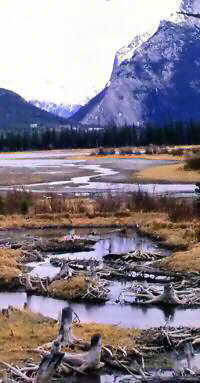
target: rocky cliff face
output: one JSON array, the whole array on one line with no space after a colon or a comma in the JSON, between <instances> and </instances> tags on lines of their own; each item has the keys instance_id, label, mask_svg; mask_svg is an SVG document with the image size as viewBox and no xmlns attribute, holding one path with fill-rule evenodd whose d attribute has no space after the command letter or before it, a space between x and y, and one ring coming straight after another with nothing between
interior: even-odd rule
<instances>
[{"instance_id":1,"label":"rocky cliff face","mask_svg":"<svg viewBox=\"0 0 200 383\"><path fill-rule=\"evenodd\" d=\"M167 122L181 120L181 121L200 120L200 19L186 16L179 16L176 22L166 21L162 21L158 29L136 39L128 46L119 51L116 56L112 74L109 82L103 91L77 112L73 117L74 121L79 121L85 124L92 124L106 126L110 124L114 124L118 126L125 125L144 125L151 122L162 124ZM181 12L200 13L200 0L184 0L181 5Z\"/></svg>"}]
</instances>

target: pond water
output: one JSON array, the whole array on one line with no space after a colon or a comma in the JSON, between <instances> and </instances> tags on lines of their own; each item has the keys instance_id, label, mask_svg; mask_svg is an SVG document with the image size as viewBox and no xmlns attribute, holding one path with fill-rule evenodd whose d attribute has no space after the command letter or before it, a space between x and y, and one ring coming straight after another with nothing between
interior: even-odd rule
<instances>
[{"instance_id":1,"label":"pond water","mask_svg":"<svg viewBox=\"0 0 200 383\"><path fill-rule=\"evenodd\" d=\"M33 270L31 271L31 275L37 275L41 277L51 276L52 277L58 273L59 269L55 267L51 266L50 261L51 258L56 256L62 259L92 259L102 260L103 256L110 253L115 254L123 254L131 251L138 250L156 254L163 254L168 255L170 251L160 249L156 243L145 237L141 237L138 233L132 230L129 230L126 236L120 232L113 232L104 234L100 232L95 236L89 235L88 233L87 238L95 238L98 240L94 246L92 251L60 254L59 255L51 254L48 257L44 262L35 263L33 262L27 265L33 267ZM81 237L85 231L78 230L77 232Z\"/></svg>"},{"instance_id":2,"label":"pond water","mask_svg":"<svg viewBox=\"0 0 200 383\"><path fill-rule=\"evenodd\" d=\"M128 327L147 328L163 326L168 321L171 326L188 326L199 327L200 309L189 309L185 310L181 309L174 309L170 311L165 311L156 307L150 307L150 308L138 306L114 304L109 303L103 304L88 304L72 303L70 305L77 314L82 322L92 322L112 324L118 324L122 326ZM23 292L18 292L14 293L10 292L0 292L0 309L6 308L10 305L21 308L26 304L31 311L56 319L57 319L60 312L64 307L68 306L68 302L64 300L60 300L44 297L34 295L30 296Z\"/></svg>"},{"instance_id":3,"label":"pond water","mask_svg":"<svg viewBox=\"0 0 200 383\"><path fill-rule=\"evenodd\" d=\"M61 300L34 295L27 295L24 291L12 292L0 292L0 309L6 308L10 305L21 308L25 305L32 311L54 319L58 319L63 308L70 305L79 317L82 322L93 322L119 325L123 327L134 327L143 329L147 328L163 326L167 323L171 326L184 326L199 327L200 309L188 309L184 310L179 308L168 310L164 310L158 307L145 307L126 304L116 304L115 301L117 299L122 288L130 286L130 283L111 281L109 287L111 291L110 300L104 304L93 304L71 303L65 300ZM160 248L156 243L147 238L143 238L130 228L126 234L119 232L113 232L107 233L103 230L96 233L97 242L91 252L72 253L56 255L61 258L76 258L83 259L95 258L101 261L103 256L109 252L120 254L137 249L142 249L149 252L163 253L166 257L169 253ZM101 376L93 375L85 377L78 377L74 376L58 381L70 383L119 383L130 382L130 376L109 374ZM60 270L50 265L50 259L55 254L49 254L48 258L43 262L30 264L33 269L30 274L35 275L46 276L48 275L52 276ZM63 231L49 230L51 231L40 231L33 230L27 234L27 231L7 233L10 238L15 239L38 236L53 237L63 234ZM184 357L178 358L176 354L164 355L163 359L169 358L168 364L176 368L180 368L187 363ZM151 367L155 368L159 365L166 366L166 360L155 360ZM191 362L192 368L199 365L199 355L195 355ZM168 369L163 369L162 376L172 376L172 370ZM89 229L79 230L79 236L89 235ZM0 233L0 239L4 237L6 233Z\"/></svg>"},{"instance_id":4,"label":"pond water","mask_svg":"<svg viewBox=\"0 0 200 383\"><path fill-rule=\"evenodd\" d=\"M169 318L172 326L189 325L198 326L200 315L200 309L191 309L183 310L177 309L169 311L165 311L157 307L145 307L129 305L122 305L114 303L118 297L121 289L130 285L115 281L110 283L109 287L111 292L109 301L105 304L87 304L73 303L71 305L82 321L86 322L113 323L129 327L149 328L164 325ZM105 230L96 232L97 241L92 252L70 253L57 255L57 257L74 259L87 259L94 258L102 260L102 257L110 251L117 254L125 253L137 249L142 249L149 252L158 253L162 253L167 256L169 253L162 249L154 242L147 238L143 238L130 228L126 235L119 232L114 232L106 233ZM23 292L10 293L6 292L0 292L0 308L6 307L10 305L21 307L26 303L31 310L56 319L61 309L69 304L67 301L37 296L28 296ZM48 276L53 276L60 270L50 265L50 258L56 255L50 254L48 258L44 262L28 264L33 268L31 275ZM63 232L53 230L49 232L44 231L33 231L28 234L32 236L38 234L51 237L59 234L63 234ZM16 233L9 233L11 238L17 236L23 238L28 233L24 232ZM84 236L84 234L89 233L89 229L78 231L79 235ZM4 235L0 232L0 238Z\"/></svg>"}]
</instances>

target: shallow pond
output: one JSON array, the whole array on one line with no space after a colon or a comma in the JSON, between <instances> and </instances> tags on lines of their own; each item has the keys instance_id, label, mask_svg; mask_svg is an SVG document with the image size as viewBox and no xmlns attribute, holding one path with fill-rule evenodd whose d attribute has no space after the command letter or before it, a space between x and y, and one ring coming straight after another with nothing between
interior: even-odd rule
<instances>
[{"instance_id":1,"label":"shallow pond","mask_svg":"<svg viewBox=\"0 0 200 383\"><path fill-rule=\"evenodd\" d=\"M179 309L168 311L164 311L157 307L146 307L126 305L122 305L114 303L118 297L122 288L131 284L112 281L109 286L111 292L109 301L105 304L84 304L74 303L71 305L77 313L82 321L86 322L113 323L117 323L123 326L145 328L154 327L164 325L169 318L171 319L170 324L174 326L183 325L198 325L200 313L200 309L196 310L189 309L184 311ZM153 253L162 253L167 256L170 253L160 248L156 243L147 238L142 237L133 230L129 229L126 235L119 232L107 232L105 230L97 230L96 237L98 240L94 247L94 251L88 252L59 254L57 257L75 259L87 259L94 258L102 260L103 255L110 253L108 252L119 254L138 249L144 250ZM59 311L69 303L67 301L37 296L28 296L22 291L17 293L0 293L0 307L7 307L9 304L21 307L26 303L31 310L53 318L57 318ZM33 268L31 272L32 275L47 276L55 276L60 269L49 264L50 258L56 255L50 254L48 258L44 262L28 264ZM63 235L63 231L50 230L52 231L32 231L29 235L39 234L45 236ZM90 229L86 229L76 231L80 236L89 235ZM17 233L9 233L10 237L17 235L23 238L28 232Z\"/></svg>"},{"instance_id":2,"label":"shallow pond","mask_svg":"<svg viewBox=\"0 0 200 383\"><path fill-rule=\"evenodd\" d=\"M115 254L123 254L131 251L138 250L156 254L160 254L169 255L169 251L161 249L159 247L156 243L149 239L145 237L141 237L138 233L133 230L129 229L126 236L120 232L116 232L104 233L105 232L98 229L95 236L89 235L90 230L77 230L77 232L81 237L87 234L87 238L93 238L98 239L92 251L71 253L57 254L49 254L47 259L43 262L32 262L27 265L34 269L29 273L34 276L45 277L49 276L53 277L59 272L59 268L55 267L50 264L50 259L56 256L61 259L69 259L73 260L84 259L93 259L102 260L103 256L110 253ZM113 292L112 299L116 299L119 295L120 289L115 282L113 289L111 285L111 288ZM59 234L64 236L64 230ZM54 233L55 236L55 230Z\"/></svg>"},{"instance_id":3,"label":"shallow pond","mask_svg":"<svg viewBox=\"0 0 200 383\"><path fill-rule=\"evenodd\" d=\"M128 231L127 235L125 235L120 232L112 232L103 234L101 231L97 230L96 235L87 234L87 239L96 239L97 241L93 247L92 251L71 253L57 254L56 257L68 259L89 259L94 258L100 260L107 254L123 254L132 251L139 250L151 253L158 254L162 253L169 256L169 251L161 249L159 247L156 243L149 239L141 236L133 230ZM41 272L44 272L43 276L46 276L46 272L45 268L49 265L49 261L47 258L46 262L37 265L37 271L41 265ZM77 234L84 237L86 230L77 230ZM50 258L55 256L55 253L48 256ZM61 234L64 235L64 230ZM42 275L40 272L40 277ZM34 263L33 266L36 266Z\"/></svg>"},{"instance_id":4,"label":"shallow pond","mask_svg":"<svg viewBox=\"0 0 200 383\"><path fill-rule=\"evenodd\" d=\"M121 288L129 286L129 283L124 284L115 281L110 283L109 287L111 291L110 300L105 304L88 304L74 303L70 304L72 308L77 314L82 322L93 322L111 324L117 324L126 327L134 327L143 329L153 327L157 327L166 325L166 321L170 326L184 326L199 327L200 309L179 309L163 310L158 307L146 307L117 304L113 302L118 298ZM107 233L105 228L104 230L98 230L94 238L98 239L93 251L73 254L61 254L56 256L63 258L73 258L87 259L91 258L102 259L103 255L110 253L108 252L119 254L138 249L142 249L149 252L163 253L165 256L169 253L163 250L154 242L147 238L143 238L130 228L126 234L119 232L113 232ZM21 308L25 305L33 312L37 312L54 319L58 319L61 310L69 304L68 301L33 295L28 295L22 291L16 292L0 292L0 309L6 308L10 305ZM114 375L93 375L85 377L74 377L61 380L59 382L74 383L119 383L130 382L130 376ZM186 364L185 358L178 358L176 354L169 354L158 358L150 367L156 368L158 366L163 367L162 376L172 376L172 370L164 368L172 367L179 368ZM40 235L49 238L65 234L64 231L56 230L42 231L34 230L28 233L25 231L7 233L8 237L17 240ZM52 266L49 262L50 258L56 255L49 254L45 262L29 264L34 268L30 274L44 276L50 275L52 276L57 273L59 269ZM199 365L199 355L195 355L191 362L191 366L195 367ZM90 229L78 230L80 236L89 235ZM0 239L5 237L5 233L1 232Z\"/></svg>"},{"instance_id":5,"label":"shallow pond","mask_svg":"<svg viewBox=\"0 0 200 383\"><path fill-rule=\"evenodd\" d=\"M163 311L162 309L155 307L143 307L127 305L112 304L108 302L108 303L101 305L72 303L71 306L75 312L79 315L81 321L86 322L94 322L101 323L118 324L122 326L130 327L147 328L163 326L168 321L171 326L188 326L199 327L200 309L189 309L185 310L181 309L174 309L170 311ZM10 293L6 292L0 292L0 308L6 308L11 305L21 308L26 303L31 311L40 313L51 318L57 319L61 310L68 305L67 301L33 295L29 296L23 292Z\"/></svg>"}]
</instances>

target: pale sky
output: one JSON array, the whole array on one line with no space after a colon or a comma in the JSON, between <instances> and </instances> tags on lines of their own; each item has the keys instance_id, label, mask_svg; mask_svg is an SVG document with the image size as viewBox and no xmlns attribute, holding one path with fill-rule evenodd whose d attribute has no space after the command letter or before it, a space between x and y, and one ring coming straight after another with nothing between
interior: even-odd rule
<instances>
[{"instance_id":1,"label":"pale sky","mask_svg":"<svg viewBox=\"0 0 200 383\"><path fill-rule=\"evenodd\" d=\"M66 103L80 103L92 96L105 86L109 80L116 51L123 46L131 42L136 34L146 31L154 25L157 25L162 18L168 18L170 14L176 10L180 0L16 0L0 0L0 86L15 91L27 99L35 99Z\"/></svg>"}]
</instances>

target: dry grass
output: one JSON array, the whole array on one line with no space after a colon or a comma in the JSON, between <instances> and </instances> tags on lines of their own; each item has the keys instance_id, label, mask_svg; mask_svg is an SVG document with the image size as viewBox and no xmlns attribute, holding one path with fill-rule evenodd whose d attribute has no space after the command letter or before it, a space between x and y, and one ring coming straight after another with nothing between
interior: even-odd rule
<instances>
[{"instance_id":1,"label":"dry grass","mask_svg":"<svg viewBox=\"0 0 200 383\"><path fill-rule=\"evenodd\" d=\"M46 318L38 314L31 313L27 310L21 311L15 310L9 313L9 318L5 318L5 316L0 313L0 325L1 329L0 336L0 360L6 361L10 363L19 362L17 363L23 362L26 358L31 358L36 361L38 358L37 354L29 351L41 345L52 341L58 333L58 325L57 321ZM110 345L114 347L120 346L124 346L128 348L134 346L134 338L140 334L140 331L136 329L127 329L112 325L89 323L76 325L74 327L74 332L76 336L86 341L90 341L91 336L97 333L102 334L104 345Z\"/></svg>"},{"instance_id":2,"label":"dry grass","mask_svg":"<svg viewBox=\"0 0 200 383\"><path fill-rule=\"evenodd\" d=\"M7 228L21 228L64 227L70 223L75 227L88 226L92 227L96 226L103 227L111 225L119 226L130 225L139 225L141 232L153 236L174 250L184 250L191 249L200 242L200 234L199 205L195 201L151 196L141 193L132 193L131 197L125 196L101 198L95 200L80 198L52 198L50 212L48 209L49 200L45 201L48 206L40 205L40 209L41 213L33 213L25 216L20 214L12 215L0 215L0 226L2 229ZM20 272L19 265L16 264L17 254L14 250L5 260L2 255L3 263L0 259L0 277L9 278ZM80 293L79 288L84 289L83 284L78 281L77 288L70 289L68 283L64 286L59 282L50 288L55 289L54 296L58 296L62 298L78 299ZM12 257L12 264L9 263ZM41 203L41 199L36 201ZM74 297L74 290L76 292Z\"/></svg>"},{"instance_id":3,"label":"dry grass","mask_svg":"<svg viewBox=\"0 0 200 383\"><path fill-rule=\"evenodd\" d=\"M193 154L194 155L188 157L187 159L186 157L185 164L185 169L187 170L200 171L200 151L197 152Z\"/></svg>"},{"instance_id":4,"label":"dry grass","mask_svg":"<svg viewBox=\"0 0 200 383\"><path fill-rule=\"evenodd\" d=\"M28 311L23 311L15 310L9 313L9 318L5 318L5 316L0 313L0 360L11 362L22 361L27 357L36 359L37 358L36 354L32 353L27 353L29 349L35 348L41 344L48 342L54 339L57 333L57 326L55 326L55 321L45 318L38 314L34 314Z\"/></svg>"},{"instance_id":5,"label":"dry grass","mask_svg":"<svg viewBox=\"0 0 200 383\"><path fill-rule=\"evenodd\" d=\"M192 170L187 170L184 168L184 164L180 163L176 164L174 164L159 166L157 166L145 169L133 175L133 178L138 180L138 182L144 181L147 182L165 182L169 183L171 182L190 183L195 183L200 182L200 171Z\"/></svg>"},{"instance_id":6,"label":"dry grass","mask_svg":"<svg viewBox=\"0 0 200 383\"><path fill-rule=\"evenodd\" d=\"M71 278L68 280L59 280L52 282L48 288L48 291L51 296L63 299L78 299L84 295L86 293L88 285L88 282L84 276L79 275Z\"/></svg>"},{"instance_id":7,"label":"dry grass","mask_svg":"<svg viewBox=\"0 0 200 383\"><path fill-rule=\"evenodd\" d=\"M20 265L19 261L20 261L21 252L20 250L6 249L2 249L4 248L0 249L0 279L1 283L11 283L14 279L18 277L21 272Z\"/></svg>"},{"instance_id":8,"label":"dry grass","mask_svg":"<svg viewBox=\"0 0 200 383\"><path fill-rule=\"evenodd\" d=\"M200 245L194 246L191 250L183 252L178 252L171 256L161 261L159 264L162 268L173 271L186 272L200 272Z\"/></svg>"},{"instance_id":9,"label":"dry grass","mask_svg":"<svg viewBox=\"0 0 200 383\"><path fill-rule=\"evenodd\" d=\"M177 222L172 222L169 218L168 214L163 212L148 212L138 211L129 213L127 216L120 217L113 214L106 213L98 214L93 218L89 218L83 215L74 215L72 219L74 227L89 226L93 227L94 226L102 227L114 225L124 226L129 225L134 225L138 224L141 230L142 231L148 234L160 237L165 244L171 245L175 244L175 247L181 245L189 246L189 244L195 243L199 240L200 222L197 220L192 220ZM47 214L45 215L40 215L27 218L20 215L9 216L3 217L2 222L0 219L1 228L11 228L16 229L21 228L25 228L29 229L42 227L62 227L69 224L69 217L65 214Z\"/></svg>"},{"instance_id":10,"label":"dry grass","mask_svg":"<svg viewBox=\"0 0 200 383\"><path fill-rule=\"evenodd\" d=\"M134 338L140 334L140 330L132 328L123 328L115 325L111 325L94 323L83 323L85 324L76 325L74 329L74 333L78 338L83 339L90 342L90 337L96 333L102 334L103 346L110 345L115 348L119 346L129 348L133 347L135 344L135 340Z\"/></svg>"},{"instance_id":11,"label":"dry grass","mask_svg":"<svg viewBox=\"0 0 200 383\"><path fill-rule=\"evenodd\" d=\"M84 159L90 160L107 159L115 159L119 158L124 159L129 158L136 159L155 160L175 161L179 161L183 160L183 157L181 156L174 156L171 154L155 154L151 155L147 154L120 154L109 154L107 155L97 155L91 156L87 158L85 157ZM75 159L79 159L81 158L77 158Z\"/></svg>"}]
</instances>

